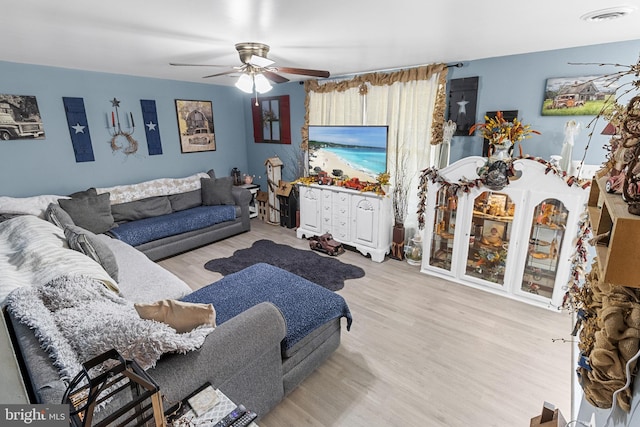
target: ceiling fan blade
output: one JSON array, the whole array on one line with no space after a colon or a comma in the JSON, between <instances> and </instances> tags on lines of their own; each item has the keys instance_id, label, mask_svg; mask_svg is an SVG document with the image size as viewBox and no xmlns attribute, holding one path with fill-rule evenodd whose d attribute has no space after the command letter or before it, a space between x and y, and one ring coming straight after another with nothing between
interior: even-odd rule
<instances>
[{"instance_id":1,"label":"ceiling fan blade","mask_svg":"<svg viewBox=\"0 0 640 427\"><path fill-rule=\"evenodd\" d=\"M285 67L277 67L277 71L290 74L295 74L326 78L330 76L330 74L328 71L297 68Z\"/></svg>"},{"instance_id":2,"label":"ceiling fan blade","mask_svg":"<svg viewBox=\"0 0 640 427\"><path fill-rule=\"evenodd\" d=\"M267 67L275 63L275 62L267 58L256 55L252 55L249 59L248 63L255 66L260 67Z\"/></svg>"},{"instance_id":3,"label":"ceiling fan blade","mask_svg":"<svg viewBox=\"0 0 640 427\"><path fill-rule=\"evenodd\" d=\"M275 83L284 83L289 81L289 79L279 75L274 72L266 70L264 70L263 73L266 78L274 82Z\"/></svg>"},{"instance_id":4,"label":"ceiling fan blade","mask_svg":"<svg viewBox=\"0 0 640 427\"><path fill-rule=\"evenodd\" d=\"M185 66L204 67L228 67L228 65L224 65L204 64L198 64L180 63L171 63L168 65L175 66Z\"/></svg>"},{"instance_id":5,"label":"ceiling fan blade","mask_svg":"<svg viewBox=\"0 0 640 427\"><path fill-rule=\"evenodd\" d=\"M231 69L233 70L229 70L211 75L203 76L203 78L209 78L214 77L231 74L236 73L239 71L236 69Z\"/></svg>"}]
</instances>

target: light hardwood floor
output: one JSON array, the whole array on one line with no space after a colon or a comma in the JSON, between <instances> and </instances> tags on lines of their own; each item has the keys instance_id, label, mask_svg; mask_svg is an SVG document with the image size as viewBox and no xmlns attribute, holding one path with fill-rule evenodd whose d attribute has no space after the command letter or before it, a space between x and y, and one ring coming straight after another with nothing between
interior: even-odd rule
<instances>
[{"instance_id":1,"label":"light hardwood floor","mask_svg":"<svg viewBox=\"0 0 640 427\"><path fill-rule=\"evenodd\" d=\"M416 267L390 259L378 264L356 252L348 251L339 257L341 261L362 267L367 272L364 278L348 281L339 293L347 300L355 320L350 332L343 331L341 345L335 353L293 392L259 422L260 427L397 426L528 426L531 418L540 413L544 400L555 404L569 420L570 414L572 360L570 343L552 340L558 338L570 339L571 319L567 313L559 314L423 274ZM307 241L295 238L295 231L265 224L254 218L250 232L159 262L196 289L222 277L203 268L205 262L213 258L231 256L235 250L248 247L256 240L267 239L308 250Z\"/></svg>"}]
</instances>

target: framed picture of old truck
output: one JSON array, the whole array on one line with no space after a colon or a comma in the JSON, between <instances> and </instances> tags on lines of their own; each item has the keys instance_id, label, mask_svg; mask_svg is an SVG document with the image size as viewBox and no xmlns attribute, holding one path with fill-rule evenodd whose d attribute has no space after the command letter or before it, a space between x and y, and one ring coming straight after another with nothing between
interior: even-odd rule
<instances>
[{"instance_id":1,"label":"framed picture of old truck","mask_svg":"<svg viewBox=\"0 0 640 427\"><path fill-rule=\"evenodd\" d=\"M216 146L213 120L212 101L182 100L176 100L176 109L181 147L181 153L187 153L209 151L216 151Z\"/></svg>"},{"instance_id":2,"label":"framed picture of old truck","mask_svg":"<svg viewBox=\"0 0 640 427\"><path fill-rule=\"evenodd\" d=\"M45 139L45 134L39 110L35 96L14 95L0 94L0 140L35 139Z\"/></svg>"},{"instance_id":3,"label":"framed picture of old truck","mask_svg":"<svg viewBox=\"0 0 640 427\"><path fill-rule=\"evenodd\" d=\"M592 75L588 76L559 78L551 78L547 79L543 104L542 109L542 115L551 116L584 115L596 115L601 112L605 103L610 97L614 96L617 86L613 85L604 75Z\"/></svg>"}]
</instances>

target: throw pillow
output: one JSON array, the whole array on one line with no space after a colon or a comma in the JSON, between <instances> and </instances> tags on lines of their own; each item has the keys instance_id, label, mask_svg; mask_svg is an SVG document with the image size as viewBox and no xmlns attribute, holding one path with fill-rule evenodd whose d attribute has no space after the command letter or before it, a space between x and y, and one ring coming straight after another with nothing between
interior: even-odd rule
<instances>
[{"instance_id":1,"label":"throw pillow","mask_svg":"<svg viewBox=\"0 0 640 427\"><path fill-rule=\"evenodd\" d=\"M97 196L97 189L92 187L86 190L75 192L69 195L70 198L78 198L93 197Z\"/></svg>"},{"instance_id":2,"label":"throw pillow","mask_svg":"<svg viewBox=\"0 0 640 427\"><path fill-rule=\"evenodd\" d=\"M215 179L216 177L215 175L215 171L212 169L210 169L207 173L211 179Z\"/></svg>"},{"instance_id":3,"label":"throw pillow","mask_svg":"<svg viewBox=\"0 0 640 427\"><path fill-rule=\"evenodd\" d=\"M157 196L139 200L111 205L111 212L115 222L131 221L173 213L172 210L171 204L167 196Z\"/></svg>"},{"instance_id":4,"label":"throw pillow","mask_svg":"<svg viewBox=\"0 0 640 427\"><path fill-rule=\"evenodd\" d=\"M118 281L119 270L115 256L111 249L103 242L99 240L97 236L89 231L74 225L68 225L64 227L64 231L69 247L88 256L100 264L113 280Z\"/></svg>"},{"instance_id":5,"label":"throw pillow","mask_svg":"<svg viewBox=\"0 0 640 427\"><path fill-rule=\"evenodd\" d=\"M72 219L69 214L56 203L50 203L45 212L45 219L50 222L62 229L67 225L75 225Z\"/></svg>"},{"instance_id":6,"label":"throw pillow","mask_svg":"<svg viewBox=\"0 0 640 427\"><path fill-rule=\"evenodd\" d=\"M109 230L115 225L111 210L109 193L104 193L99 195L73 199L61 199L57 201L63 209L67 212L76 225L97 234L103 233Z\"/></svg>"},{"instance_id":7,"label":"throw pillow","mask_svg":"<svg viewBox=\"0 0 640 427\"><path fill-rule=\"evenodd\" d=\"M167 299L148 304L138 303L133 305L141 318L165 323L172 327L179 333L189 332L198 326L205 325L216 327L216 315L215 310L212 304L190 303L170 299Z\"/></svg>"},{"instance_id":8,"label":"throw pillow","mask_svg":"<svg viewBox=\"0 0 640 427\"><path fill-rule=\"evenodd\" d=\"M235 201L232 194L233 181L233 177L222 177L224 178L211 179L201 178L202 194L203 205L211 206L214 205L235 205Z\"/></svg>"}]
</instances>

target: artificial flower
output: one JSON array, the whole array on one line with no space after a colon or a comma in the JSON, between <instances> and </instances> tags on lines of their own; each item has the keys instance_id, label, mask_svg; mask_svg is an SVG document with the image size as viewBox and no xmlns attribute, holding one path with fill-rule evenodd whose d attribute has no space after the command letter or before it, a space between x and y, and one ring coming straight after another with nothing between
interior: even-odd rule
<instances>
[{"instance_id":1,"label":"artificial flower","mask_svg":"<svg viewBox=\"0 0 640 427\"><path fill-rule=\"evenodd\" d=\"M485 123L476 123L470 128L469 135L472 135L476 130L480 130L481 135L485 138L489 140L491 144L501 144L507 140L514 143L530 137L533 134L541 135L539 131L531 129L530 125L525 125L516 117L511 121L505 120L502 112L499 110L494 118L485 117Z\"/></svg>"}]
</instances>

